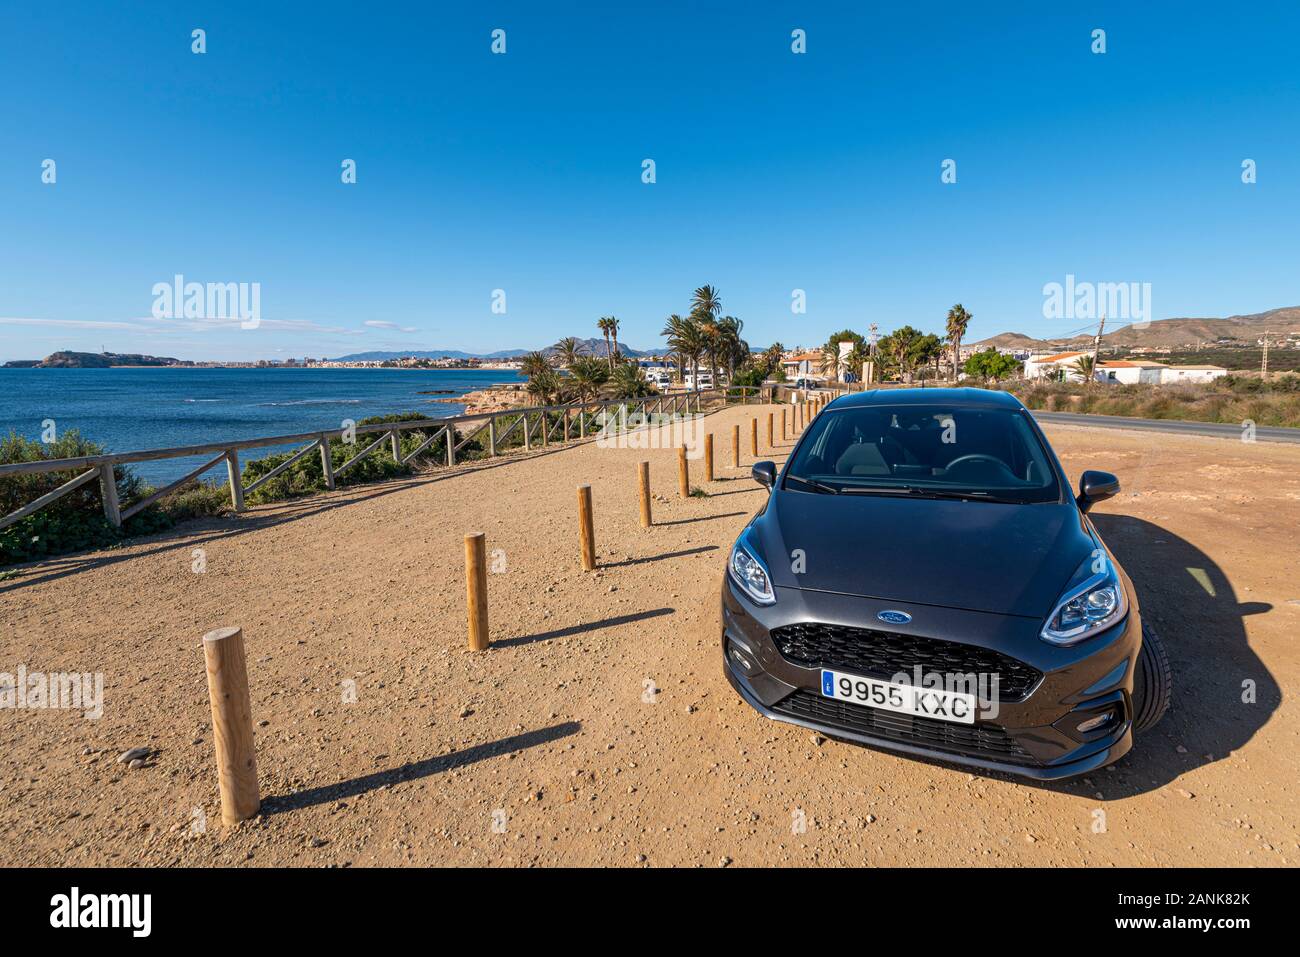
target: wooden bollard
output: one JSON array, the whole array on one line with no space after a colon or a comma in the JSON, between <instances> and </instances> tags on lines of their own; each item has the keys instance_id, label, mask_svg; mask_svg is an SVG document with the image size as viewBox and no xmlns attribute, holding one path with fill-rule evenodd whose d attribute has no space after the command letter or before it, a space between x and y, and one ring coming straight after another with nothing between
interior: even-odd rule
<instances>
[{"instance_id":1,"label":"wooden bollard","mask_svg":"<svg viewBox=\"0 0 1300 957\"><path fill-rule=\"evenodd\" d=\"M223 825L232 825L252 817L260 809L260 793L258 785L253 729L243 636L240 627L226 627L204 634L203 643L218 772Z\"/></svg>"},{"instance_id":2,"label":"wooden bollard","mask_svg":"<svg viewBox=\"0 0 1300 957\"><path fill-rule=\"evenodd\" d=\"M591 489L590 485L581 485L577 490L579 513L581 560L583 571L592 571L596 568Z\"/></svg>"},{"instance_id":3,"label":"wooden bollard","mask_svg":"<svg viewBox=\"0 0 1300 957\"><path fill-rule=\"evenodd\" d=\"M642 460L639 464L639 488L640 510L640 523L643 528L650 528L652 524L652 516L649 468L650 463Z\"/></svg>"},{"instance_id":4,"label":"wooden bollard","mask_svg":"<svg viewBox=\"0 0 1300 957\"><path fill-rule=\"evenodd\" d=\"M678 448L678 465L679 493L681 497L689 497L690 493L689 480L689 470L687 456L687 450L684 445Z\"/></svg>"},{"instance_id":5,"label":"wooden bollard","mask_svg":"<svg viewBox=\"0 0 1300 957\"><path fill-rule=\"evenodd\" d=\"M756 459L758 455L758 422L757 418L751 418L750 422L751 456Z\"/></svg>"},{"instance_id":6,"label":"wooden bollard","mask_svg":"<svg viewBox=\"0 0 1300 957\"><path fill-rule=\"evenodd\" d=\"M740 429L739 424L734 424L732 434L732 456L734 468L739 468L740 462L740 458L739 445L740 441L739 434Z\"/></svg>"},{"instance_id":7,"label":"wooden bollard","mask_svg":"<svg viewBox=\"0 0 1300 957\"><path fill-rule=\"evenodd\" d=\"M707 481L711 482L714 481L714 457L713 434L710 433L705 436L705 465Z\"/></svg>"},{"instance_id":8,"label":"wooden bollard","mask_svg":"<svg viewBox=\"0 0 1300 957\"><path fill-rule=\"evenodd\" d=\"M488 649L489 642L485 533L468 533L464 537L468 647L472 651L482 651Z\"/></svg>"},{"instance_id":9,"label":"wooden bollard","mask_svg":"<svg viewBox=\"0 0 1300 957\"><path fill-rule=\"evenodd\" d=\"M783 441L788 440L787 419L787 411L784 405L781 408L780 418L781 420L781 436Z\"/></svg>"},{"instance_id":10,"label":"wooden bollard","mask_svg":"<svg viewBox=\"0 0 1300 957\"><path fill-rule=\"evenodd\" d=\"M769 412L767 418L767 447L770 449L774 448L774 413Z\"/></svg>"}]
</instances>

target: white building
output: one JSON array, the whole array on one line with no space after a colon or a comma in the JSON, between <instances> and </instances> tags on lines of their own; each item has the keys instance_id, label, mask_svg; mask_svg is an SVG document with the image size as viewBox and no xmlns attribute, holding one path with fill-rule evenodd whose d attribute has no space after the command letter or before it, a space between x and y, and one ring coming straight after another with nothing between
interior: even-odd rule
<instances>
[{"instance_id":1,"label":"white building","mask_svg":"<svg viewBox=\"0 0 1300 957\"><path fill-rule=\"evenodd\" d=\"M1065 369L1067 379L1080 379L1081 377L1074 366L1079 357L1091 354L1080 351L1070 351L1044 356L1031 356L1024 361L1024 374L1027 379L1046 378L1054 377L1059 370Z\"/></svg>"},{"instance_id":2,"label":"white building","mask_svg":"<svg viewBox=\"0 0 1300 957\"><path fill-rule=\"evenodd\" d=\"M1227 374L1227 370L1221 367L1205 365L1175 366L1150 361L1136 360L1111 360L1100 362L1095 377L1100 382L1126 384L1170 384L1207 382Z\"/></svg>"}]
</instances>

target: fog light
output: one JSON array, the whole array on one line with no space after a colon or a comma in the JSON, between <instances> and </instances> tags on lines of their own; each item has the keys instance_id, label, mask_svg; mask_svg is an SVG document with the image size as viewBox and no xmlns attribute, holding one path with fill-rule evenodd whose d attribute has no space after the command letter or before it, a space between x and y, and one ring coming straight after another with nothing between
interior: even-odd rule
<instances>
[{"instance_id":1,"label":"fog light","mask_svg":"<svg viewBox=\"0 0 1300 957\"><path fill-rule=\"evenodd\" d=\"M733 661L743 670L746 675L750 674L755 670L755 666L748 656L742 652L734 644L729 646L729 655Z\"/></svg>"},{"instance_id":2,"label":"fog light","mask_svg":"<svg viewBox=\"0 0 1300 957\"><path fill-rule=\"evenodd\" d=\"M1111 710L1107 710L1084 721L1077 725L1077 732L1086 733L1102 728L1114 719L1114 712Z\"/></svg>"}]
</instances>

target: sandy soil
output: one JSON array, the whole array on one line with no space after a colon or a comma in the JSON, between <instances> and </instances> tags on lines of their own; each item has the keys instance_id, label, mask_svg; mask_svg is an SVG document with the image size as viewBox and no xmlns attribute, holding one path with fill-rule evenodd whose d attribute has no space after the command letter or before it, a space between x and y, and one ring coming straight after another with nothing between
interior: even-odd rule
<instances>
[{"instance_id":1,"label":"sandy soil","mask_svg":"<svg viewBox=\"0 0 1300 957\"><path fill-rule=\"evenodd\" d=\"M1137 584L1146 615L1166 636L1177 680L1174 710L1123 762L1086 780L1045 786L957 770L831 741L759 717L734 695L720 672L716 599L726 548L764 495L746 473L728 468L731 423L748 421L756 407L711 415L721 476L702 498L677 498L675 452L575 447L262 509L111 551L50 561L0 582L0 670L104 672L103 718L56 710L0 710L0 864L157 865L593 864L693 866L799 864L1280 865L1297 863L1298 661L1300 448L1061 426L1047 429L1072 477L1088 466L1117 471L1125 492L1099 508L1097 523ZM264 813L237 828L221 828L200 635L231 623L246 633ZM489 576L494 648L477 656L465 651L462 533L482 529L504 570ZM584 481L593 486L601 570L578 570L574 487ZM656 528L637 525L635 462L651 459ZM144 768L130 769L116 758L132 746L154 749ZM1255 703L1242 702L1243 682L1254 682ZM206 572L193 571L197 548L206 552Z\"/></svg>"}]
</instances>

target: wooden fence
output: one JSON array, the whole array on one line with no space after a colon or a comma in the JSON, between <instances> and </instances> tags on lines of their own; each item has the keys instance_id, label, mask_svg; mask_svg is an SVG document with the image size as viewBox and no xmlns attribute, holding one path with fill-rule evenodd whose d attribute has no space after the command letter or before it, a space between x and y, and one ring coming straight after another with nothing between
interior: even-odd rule
<instances>
[{"instance_id":1,"label":"wooden fence","mask_svg":"<svg viewBox=\"0 0 1300 957\"><path fill-rule=\"evenodd\" d=\"M115 527L222 463L226 465L233 509L244 509L244 497L315 451L320 455L326 488L334 490L338 477L387 442L398 465L409 464L442 438L446 466L453 467L468 443L484 436L488 458L499 455L499 448L514 435L521 435L523 449L581 440L614 429L642 427L634 420L650 415L701 414L731 402L761 402L772 397L772 388L730 387L656 395L641 398L518 408L500 412L379 424L189 446L0 465L0 480L15 475L81 471L69 481L0 519L0 530L23 519L85 484L98 481L105 516ZM189 473L123 509L117 491L116 468L134 463L196 456L214 456ZM284 461L246 486L242 482L238 452L249 449L294 445L306 443ZM337 468L332 466L330 440L363 435L375 438ZM429 433L412 452L401 454L401 435L410 432ZM515 420L501 430L498 424L503 418Z\"/></svg>"}]
</instances>

